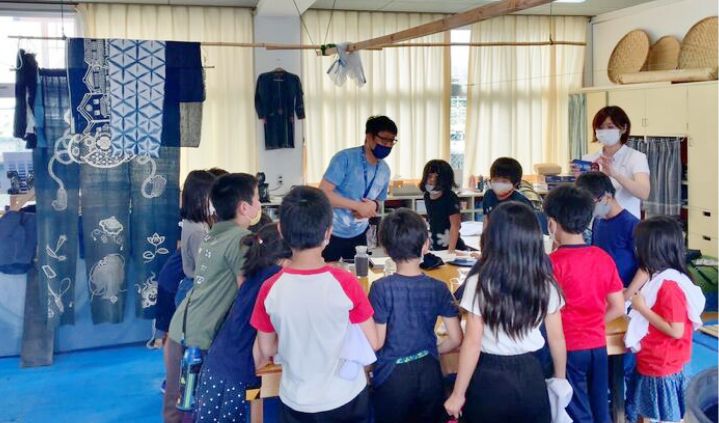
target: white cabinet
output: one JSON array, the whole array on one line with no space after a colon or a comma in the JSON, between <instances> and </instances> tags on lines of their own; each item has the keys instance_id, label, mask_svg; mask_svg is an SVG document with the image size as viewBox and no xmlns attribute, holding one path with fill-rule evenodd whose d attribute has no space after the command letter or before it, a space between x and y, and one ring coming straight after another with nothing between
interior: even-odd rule
<instances>
[{"instance_id":1,"label":"white cabinet","mask_svg":"<svg viewBox=\"0 0 719 423\"><path fill-rule=\"evenodd\" d=\"M619 89L608 93L609 104L621 107L628 115L632 126L630 134L634 136L670 136L685 135L687 131L687 86L676 85L672 86L637 89Z\"/></svg>"},{"instance_id":2,"label":"white cabinet","mask_svg":"<svg viewBox=\"0 0 719 423\"><path fill-rule=\"evenodd\" d=\"M717 243L719 239L719 231L717 207L718 198L719 176L717 159L719 151L719 132L716 128L719 114L719 99L717 93L717 83L691 85L687 89L688 157L688 201L689 205L688 222L688 247L694 249L700 249L705 254L717 257Z\"/></svg>"}]
</instances>

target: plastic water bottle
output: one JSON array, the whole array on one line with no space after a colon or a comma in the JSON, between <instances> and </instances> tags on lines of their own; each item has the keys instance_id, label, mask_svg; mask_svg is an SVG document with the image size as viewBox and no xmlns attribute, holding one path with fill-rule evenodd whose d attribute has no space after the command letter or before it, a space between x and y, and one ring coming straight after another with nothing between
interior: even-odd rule
<instances>
[{"instance_id":1,"label":"plastic water bottle","mask_svg":"<svg viewBox=\"0 0 719 423\"><path fill-rule=\"evenodd\" d=\"M356 254L354 259L355 263L356 275L358 277L367 277L369 269L369 257L367 253L367 246L356 246Z\"/></svg>"},{"instance_id":2,"label":"plastic water bottle","mask_svg":"<svg viewBox=\"0 0 719 423\"><path fill-rule=\"evenodd\" d=\"M176 408L181 411L192 411L195 406L195 393L201 367L203 361L201 351L199 347L189 347L185 350L181 364L180 389L180 396L177 403Z\"/></svg>"}]
</instances>

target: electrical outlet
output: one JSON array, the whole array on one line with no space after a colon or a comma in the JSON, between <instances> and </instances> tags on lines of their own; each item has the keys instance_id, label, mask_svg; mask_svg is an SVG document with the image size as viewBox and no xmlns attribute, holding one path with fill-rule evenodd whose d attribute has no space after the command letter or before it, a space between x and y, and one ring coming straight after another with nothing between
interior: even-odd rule
<instances>
[{"instance_id":1,"label":"electrical outlet","mask_svg":"<svg viewBox=\"0 0 719 423\"><path fill-rule=\"evenodd\" d=\"M280 187L283 183L283 178L280 174L277 178L277 182Z\"/></svg>"}]
</instances>

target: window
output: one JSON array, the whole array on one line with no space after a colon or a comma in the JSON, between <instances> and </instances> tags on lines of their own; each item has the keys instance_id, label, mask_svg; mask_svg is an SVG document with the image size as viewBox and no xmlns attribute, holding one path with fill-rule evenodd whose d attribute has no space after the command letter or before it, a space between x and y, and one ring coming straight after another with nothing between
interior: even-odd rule
<instances>
[{"instance_id":1,"label":"window","mask_svg":"<svg viewBox=\"0 0 719 423\"><path fill-rule=\"evenodd\" d=\"M469 47L465 46L451 46L451 84L450 111L450 163L453 168L460 170L464 168L465 130L466 117ZM451 30L451 41L454 43L466 43L470 41L471 31L468 29Z\"/></svg>"},{"instance_id":2,"label":"window","mask_svg":"<svg viewBox=\"0 0 719 423\"><path fill-rule=\"evenodd\" d=\"M65 43L60 40L20 40L7 38L11 35L60 37L63 33L63 25L65 36L75 36L74 15L65 14L64 25L59 13L40 13L34 14L26 13L15 15L4 14L0 10L0 164L2 160L2 153L9 151L23 151L25 142L13 137L13 127L15 102L14 95L15 67L18 48L22 48L27 51L36 53L39 66L43 68L65 68Z\"/></svg>"}]
</instances>

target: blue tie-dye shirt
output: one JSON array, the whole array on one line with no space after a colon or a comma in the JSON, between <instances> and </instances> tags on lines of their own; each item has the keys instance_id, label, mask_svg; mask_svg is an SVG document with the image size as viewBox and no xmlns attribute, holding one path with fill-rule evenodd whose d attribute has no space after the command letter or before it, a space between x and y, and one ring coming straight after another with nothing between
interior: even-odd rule
<instances>
[{"instance_id":1,"label":"blue tie-dye shirt","mask_svg":"<svg viewBox=\"0 0 719 423\"><path fill-rule=\"evenodd\" d=\"M323 177L327 181L335 185L335 192L348 199L356 201L361 201L363 197L374 200L382 201L386 199L388 186L391 174L389 167L382 159L375 165L370 164L364 154L363 147L355 147L340 151L333 157ZM333 208L333 235L342 238L352 238L360 235L368 228L368 219L358 219L353 216L352 210L341 208Z\"/></svg>"}]
</instances>

